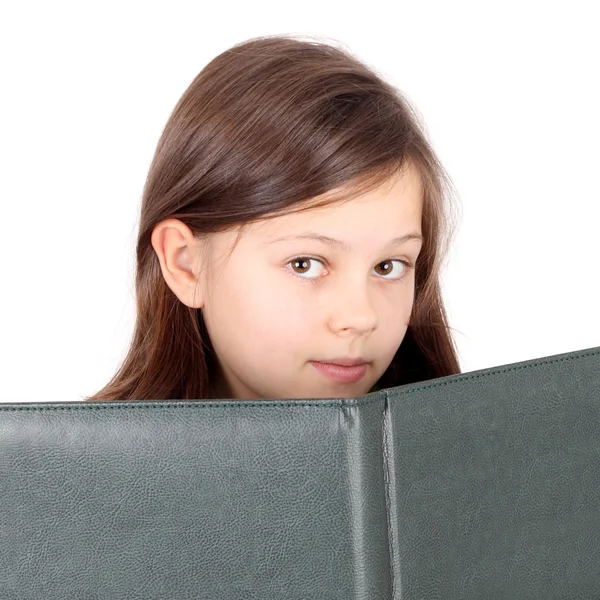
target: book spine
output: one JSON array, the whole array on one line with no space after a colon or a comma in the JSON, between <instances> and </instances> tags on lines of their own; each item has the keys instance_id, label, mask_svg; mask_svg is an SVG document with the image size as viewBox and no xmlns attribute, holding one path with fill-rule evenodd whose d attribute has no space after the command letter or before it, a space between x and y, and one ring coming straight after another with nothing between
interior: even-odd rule
<instances>
[{"instance_id":1,"label":"book spine","mask_svg":"<svg viewBox=\"0 0 600 600\"><path fill-rule=\"evenodd\" d=\"M354 600L392 600L392 591L388 531L388 510L382 457L384 453L381 422L384 403L384 395L375 399L371 399L367 402L344 405L342 409L342 426L346 428L348 446L345 459L347 468L349 520L352 544L351 552Z\"/></svg>"}]
</instances>

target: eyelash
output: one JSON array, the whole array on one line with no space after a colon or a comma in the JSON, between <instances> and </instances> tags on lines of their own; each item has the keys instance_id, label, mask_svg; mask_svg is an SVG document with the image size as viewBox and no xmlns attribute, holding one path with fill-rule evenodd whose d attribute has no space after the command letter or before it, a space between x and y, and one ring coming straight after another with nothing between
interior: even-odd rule
<instances>
[{"instance_id":1,"label":"eyelash","mask_svg":"<svg viewBox=\"0 0 600 600\"><path fill-rule=\"evenodd\" d=\"M406 272L401 277L397 278L379 277L385 281L386 279L394 283L399 283L403 281L409 272L414 266L414 264L406 260L391 258L379 262L378 264L395 261L400 262L406 267ZM290 265L295 262L305 260L315 261L321 263L324 267L326 262L321 259L311 256L299 256L288 261L285 265ZM314 283L319 282L320 277L315 278L305 277L297 273L290 267L290 273L305 282Z\"/></svg>"}]
</instances>

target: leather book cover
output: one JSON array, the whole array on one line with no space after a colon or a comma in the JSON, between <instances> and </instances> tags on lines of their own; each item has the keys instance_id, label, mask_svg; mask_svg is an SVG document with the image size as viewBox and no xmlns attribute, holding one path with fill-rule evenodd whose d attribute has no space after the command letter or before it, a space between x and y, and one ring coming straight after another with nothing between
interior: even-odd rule
<instances>
[{"instance_id":1,"label":"leather book cover","mask_svg":"<svg viewBox=\"0 0 600 600\"><path fill-rule=\"evenodd\" d=\"M510 364L399 387L388 390L384 422L390 501L390 536L393 541L393 597L402 600L430 599L459 600L504 599L516 600L585 599L600 598L600 347Z\"/></svg>"},{"instance_id":2,"label":"leather book cover","mask_svg":"<svg viewBox=\"0 0 600 600\"><path fill-rule=\"evenodd\" d=\"M0 599L93 600L281 599L382 600L506 598L600 598L600 346L402 386L351 399L198 401L0 403Z\"/></svg>"}]
</instances>

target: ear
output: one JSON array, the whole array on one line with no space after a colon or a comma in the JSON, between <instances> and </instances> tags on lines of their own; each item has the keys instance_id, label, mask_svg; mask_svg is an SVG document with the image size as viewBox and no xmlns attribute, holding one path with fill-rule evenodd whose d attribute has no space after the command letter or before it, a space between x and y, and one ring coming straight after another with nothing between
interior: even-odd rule
<instances>
[{"instance_id":1,"label":"ear","mask_svg":"<svg viewBox=\"0 0 600 600\"><path fill-rule=\"evenodd\" d=\"M192 308L201 308L204 304L204 300L199 275L202 259L201 252L202 248L200 239L196 238L190 228L178 219L170 218L162 221L154 227L151 237L151 242L159 260L162 274L167 284L180 301Z\"/></svg>"}]
</instances>

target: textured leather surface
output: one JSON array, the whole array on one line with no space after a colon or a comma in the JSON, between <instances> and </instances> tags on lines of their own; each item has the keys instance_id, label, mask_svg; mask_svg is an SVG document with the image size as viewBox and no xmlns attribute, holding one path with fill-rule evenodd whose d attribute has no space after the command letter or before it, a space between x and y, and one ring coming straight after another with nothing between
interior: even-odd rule
<instances>
[{"instance_id":1,"label":"textured leather surface","mask_svg":"<svg viewBox=\"0 0 600 600\"><path fill-rule=\"evenodd\" d=\"M0 404L0 600L123 600L252 599L387 600L505 598L581 599L600 598L600 347L382 390L356 399L165 402L87 402Z\"/></svg>"},{"instance_id":2,"label":"textured leather surface","mask_svg":"<svg viewBox=\"0 0 600 600\"><path fill-rule=\"evenodd\" d=\"M354 400L174 402L0 404L0 600L49 600L320 599L389 599L391 594L391 569L389 561L383 469L381 419L384 395L363 404Z\"/></svg>"},{"instance_id":3,"label":"textured leather surface","mask_svg":"<svg viewBox=\"0 0 600 600\"><path fill-rule=\"evenodd\" d=\"M385 416L386 459L391 475L391 536L395 553L393 559L394 597L405 600L428 599L462 600L501 599L600 599L600 347L438 379L391 389Z\"/></svg>"}]
</instances>

